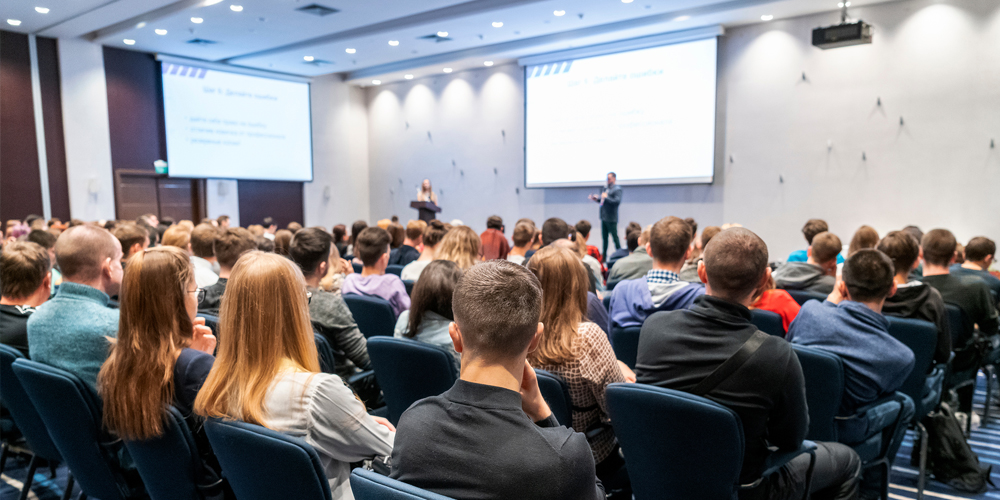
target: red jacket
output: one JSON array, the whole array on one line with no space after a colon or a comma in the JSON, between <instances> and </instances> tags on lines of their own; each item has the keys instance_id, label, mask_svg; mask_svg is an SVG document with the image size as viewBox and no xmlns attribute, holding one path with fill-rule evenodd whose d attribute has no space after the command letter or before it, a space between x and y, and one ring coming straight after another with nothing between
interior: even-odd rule
<instances>
[{"instance_id":1,"label":"red jacket","mask_svg":"<svg viewBox=\"0 0 1000 500\"><path fill-rule=\"evenodd\" d=\"M503 233L493 228L489 228L480 235L481 242L480 255L483 261L500 259L505 260L509 254L510 246Z\"/></svg>"}]
</instances>

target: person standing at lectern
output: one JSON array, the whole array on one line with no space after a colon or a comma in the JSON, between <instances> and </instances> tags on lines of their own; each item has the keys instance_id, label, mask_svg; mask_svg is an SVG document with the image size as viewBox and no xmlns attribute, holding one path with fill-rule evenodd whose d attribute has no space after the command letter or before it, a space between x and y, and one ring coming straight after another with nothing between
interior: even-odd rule
<instances>
[{"instance_id":1,"label":"person standing at lectern","mask_svg":"<svg viewBox=\"0 0 1000 500\"><path fill-rule=\"evenodd\" d=\"M434 203L436 206L438 203L437 197L432 188L431 183L428 179L424 179L420 188L417 194L417 201L422 202L426 202L428 201Z\"/></svg>"},{"instance_id":2,"label":"person standing at lectern","mask_svg":"<svg viewBox=\"0 0 1000 500\"><path fill-rule=\"evenodd\" d=\"M606 261L609 238L609 233L614 241L614 245L616 250L621 248L619 238L617 231L618 213L618 209L622 199L622 190L616 183L616 174L610 171L607 175L607 185L602 190L600 195L593 194L589 195L589 199L600 204L600 215L603 244L602 254Z\"/></svg>"}]
</instances>

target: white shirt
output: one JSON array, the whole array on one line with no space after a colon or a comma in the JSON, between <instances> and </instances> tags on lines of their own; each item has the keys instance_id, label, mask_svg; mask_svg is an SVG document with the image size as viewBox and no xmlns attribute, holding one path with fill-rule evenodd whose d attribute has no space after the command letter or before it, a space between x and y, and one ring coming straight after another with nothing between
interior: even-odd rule
<instances>
[{"instance_id":1,"label":"white shirt","mask_svg":"<svg viewBox=\"0 0 1000 500\"><path fill-rule=\"evenodd\" d=\"M417 260L406 265L401 271L400 278L405 281L417 281L420 275L423 271L432 261L428 260L423 261Z\"/></svg>"},{"instance_id":2,"label":"white shirt","mask_svg":"<svg viewBox=\"0 0 1000 500\"><path fill-rule=\"evenodd\" d=\"M523 265L524 261L525 261L525 256L523 255L508 255L507 260L517 265Z\"/></svg>"},{"instance_id":3,"label":"white shirt","mask_svg":"<svg viewBox=\"0 0 1000 500\"><path fill-rule=\"evenodd\" d=\"M218 276L213 270L212 263L203 258L191 255L190 260L194 268L194 276L198 287L203 288L214 284L219 280Z\"/></svg>"},{"instance_id":4,"label":"white shirt","mask_svg":"<svg viewBox=\"0 0 1000 500\"><path fill-rule=\"evenodd\" d=\"M354 500L349 482L350 463L391 454L395 434L376 422L367 414L364 406L338 376L332 374L300 372L289 369L279 373L269 390L264 403L268 427L278 431L304 440L315 448L328 479L333 500Z\"/></svg>"}]
</instances>

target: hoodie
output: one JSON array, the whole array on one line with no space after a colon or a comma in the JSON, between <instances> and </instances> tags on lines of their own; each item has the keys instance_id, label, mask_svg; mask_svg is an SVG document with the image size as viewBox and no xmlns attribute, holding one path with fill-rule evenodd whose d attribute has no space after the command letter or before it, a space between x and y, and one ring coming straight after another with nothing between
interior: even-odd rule
<instances>
[{"instance_id":1,"label":"hoodie","mask_svg":"<svg viewBox=\"0 0 1000 500\"><path fill-rule=\"evenodd\" d=\"M807 262L787 262L772 273L777 288L789 290L803 290L827 294L832 293L836 280L835 276L827 276L821 267Z\"/></svg>"},{"instance_id":2,"label":"hoodie","mask_svg":"<svg viewBox=\"0 0 1000 500\"><path fill-rule=\"evenodd\" d=\"M697 297L705 293L704 285L680 281L670 284L659 284L655 286L657 296L653 297L646 275L638 279L621 281L612 294L610 308L611 326L623 328L638 326L642 326L648 316L658 311L669 311L689 308Z\"/></svg>"},{"instance_id":3,"label":"hoodie","mask_svg":"<svg viewBox=\"0 0 1000 500\"><path fill-rule=\"evenodd\" d=\"M916 319L931 322L937 326L938 334L934 358L935 363L948 363L952 348L948 319L941 294L934 288L919 281L911 281L904 285L898 285L896 294L886 299L883 308L883 314L896 317Z\"/></svg>"}]
</instances>

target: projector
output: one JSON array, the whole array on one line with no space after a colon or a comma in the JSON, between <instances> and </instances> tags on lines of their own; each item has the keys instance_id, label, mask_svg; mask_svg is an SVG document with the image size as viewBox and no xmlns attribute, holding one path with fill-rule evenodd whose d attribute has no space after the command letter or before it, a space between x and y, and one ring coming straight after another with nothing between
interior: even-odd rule
<instances>
[{"instance_id":1,"label":"projector","mask_svg":"<svg viewBox=\"0 0 1000 500\"><path fill-rule=\"evenodd\" d=\"M836 25L825 27L815 28L812 33L812 44L822 49L827 49L855 45L872 43L872 38L873 30L871 25L859 20L851 23L843 23Z\"/></svg>"}]
</instances>

